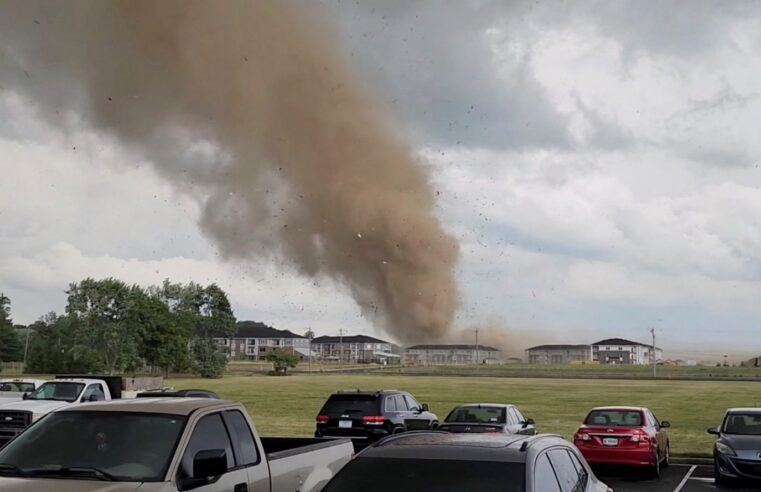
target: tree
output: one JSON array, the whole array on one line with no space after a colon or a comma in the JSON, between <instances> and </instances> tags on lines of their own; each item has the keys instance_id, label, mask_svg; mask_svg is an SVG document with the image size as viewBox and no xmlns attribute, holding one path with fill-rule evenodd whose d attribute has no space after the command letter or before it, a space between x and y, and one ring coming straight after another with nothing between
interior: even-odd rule
<instances>
[{"instance_id":1,"label":"tree","mask_svg":"<svg viewBox=\"0 0 761 492\"><path fill-rule=\"evenodd\" d=\"M316 336L311 328L305 332L304 337L310 340L314 338Z\"/></svg>"},{"instance_id":2,"label":"tree","mask_svg":"<svg viewBox=\"0 0 761 492\"><path fill-rule=\"evenodd\" d=\"M71 317L76 327L75 345L96 348L101 357L104 368L111 374L121 370L134 370L140 367L139 351L142 335L140 325L129 321L134 320L130 313L137 301L136 296L140 294L140 289L136 286L130 288L124 282L111 278L97 281L89 277L80 282L70 284L66 309L67 315Z\"/></svg>"},{"instance_id":3,"label":"tree","mask_svg":"<svg viewBox=\"0 0 761 492\"><path fill-rule=\"evenodd\" d=\"M211 338L197 338L192 342L193 366L194 371L202 377L209 378L217 378L223 375L227 359L225 354L221 349L220 343L216 340Z\"/></svg>"},{"instance_id":4,"label":"tree","mask_svg":"<svg viewBox=\"0 0 761 492\"><path fill-rule=\"evenodd\" d=\"M11 303L9 298L0 292L0 362L14 362L21 361L23 357L23 348L17 332L14 328L11 318Z\"/></svg>"},{"instance_id":5,"label":"tree","mask_svg":"<svg viewBox=\"0 0 761 492\"><path fill-rule=\"evenodd\" d=\"M157 369L162 369L166 376L171 368L182 371L189 367L189 341L188 332L170 311L169 307L155 291L145 292L141 291L134 293L134 311L131 316L131 321L141 327L142 335L142 343L140 347L140 355L151 368L153 373Z\"/></svg>"},{"instance_id":6,"label":"tree","mask_svg":"<svg viewBox=\"0 0 761 492\"><path fill-rule=\"evenodd\" d=\"M29 347L25 372L35 374L68 373L85 373L100 372L103 368L101 356L96 349L90 346L75 343L78 329L76 321L67 316L59 316L54 312L50 312L28 327L33 333L30 337Z\"/></svg>"},{"instance_id":7,"label":"tree","mask_svg":"<svg viewBox=\"0 0 761 492\"><path fill-rule=\"evenodd\" d=\"M286 375L288 368L295 368L299 361L298 357L291 353L286 352L280 349L274 349L267 357L268 360L273 363L273 375Z\"/></svg>"}]
</instances>

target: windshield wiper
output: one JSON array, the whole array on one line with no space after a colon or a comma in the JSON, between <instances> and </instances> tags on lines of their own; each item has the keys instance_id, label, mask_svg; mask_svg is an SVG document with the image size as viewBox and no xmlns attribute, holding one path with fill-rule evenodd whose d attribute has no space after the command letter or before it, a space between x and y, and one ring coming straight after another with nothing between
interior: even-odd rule
<instances>
[{"instance_id":1,"label":"windshield wiper","mask_svg":"<svg viewBox=\"0 0 761 492\"><path fill-rule=\"evenodd\" d=\"M86 476L93 476L99 480L110 481L117 481L118 479L113 475L105 471L95 467L81 466L72 466L68 467L42 468L28 471L26 475L43 476L56 476L71 477L75 476L79 477Z\"/></svg>"},{"instance_id":2,"label":"windshield wiper","mask_svg":"<svg viewBox=\"0 0 761 492\"><path fill-rule=\"evenodd\" d=\"M27 476L26 472L22 469L16 465L8 463L0 463L0 474L5 472L12 471L15 475L23 477Z\"/></svg>"}]
</instances>

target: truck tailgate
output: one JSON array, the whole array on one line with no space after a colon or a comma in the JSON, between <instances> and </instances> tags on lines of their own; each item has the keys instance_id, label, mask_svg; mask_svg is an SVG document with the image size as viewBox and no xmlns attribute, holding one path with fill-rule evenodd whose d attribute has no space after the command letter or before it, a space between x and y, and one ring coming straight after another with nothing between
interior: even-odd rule
<instances>
[{"instance_id":1,"label":"truck tailgate","mask_svg":"<svg viewBox=\"0 0 761 492\"><path fill-rule=\"evenodd\" d=\"M285 438L260 438L269 462L272 492L304 492L319 491L351 458L354 452L353 446L350 440L344 439Z\"/></svg>"}]
</instances>

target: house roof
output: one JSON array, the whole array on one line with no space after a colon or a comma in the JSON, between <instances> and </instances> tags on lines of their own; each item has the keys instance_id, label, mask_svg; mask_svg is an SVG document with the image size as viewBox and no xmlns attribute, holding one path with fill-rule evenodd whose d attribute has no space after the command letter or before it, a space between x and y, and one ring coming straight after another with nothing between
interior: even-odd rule
<instances>
[{"instance_id":1,"label":"house roof","mask_svg":"<svg viewBox=\"0 0 761 492\"><path fill-rule=\"evenodd\" d=\"M557 344L553 345L552 344L548 345L542 345L531 347L525 350L583 350L589 350L591 345L586 345L582 344L578 345L568 344Z\"/></svg>"},{"instance_id":2,"label":"house roof","mask_svg":"<svg viewBox=\"0 0 761 492\"><path fill-rule=\"evenodd\" d=\"M645 346L649 347L652 345L633 341L620 338L611 338L609 339L605 339L597 342L591 345L619 345L624 346L622 345L635 346Z\"/></svg>"},{"instance_id":3,"label":"house roof","mask_svg":"<svg viewBox=\"0 0 761 492\"><path fill-rule=\"evenodd\" d=\"M356 343L379 343L388 344L389 342L365 335L353 335L349 336L345 336L341 337L337 336L323 336L317 337L312 340L312 344L332 344L343 343L347 344Z\"/></svg>"},{"instance_id":4,"label":"house roof","mask_svg":"<svg viewBox=\"0 0 761 492\"><path fill-rule=\"evenodd\" d=\"M236 323L236 331L235 338L296 338L303 339L304 337L291 332L287 330L279 330L260 322L250 321L243 321Z\"/></svg>"},{"instance_id":5,"label":"house roof","mask_svg":"<svg viewBox=\"0 0 761 492\"><path fill-rule=\"evenodd\" d=\"M481 351L493 351L497 352L500 350L486 345L481 345L451 344L437 344L435 345L416 345L408 347L407 346L407 350L476 350L477 348Z\"/></svg>"}]
</instances>

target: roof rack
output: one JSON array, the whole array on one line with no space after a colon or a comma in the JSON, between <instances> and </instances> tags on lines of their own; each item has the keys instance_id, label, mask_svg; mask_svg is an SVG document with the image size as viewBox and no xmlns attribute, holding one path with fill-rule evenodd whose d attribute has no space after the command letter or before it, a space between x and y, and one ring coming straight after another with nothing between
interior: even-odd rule
<instances>
[{"instance_id":1,"label":"roof rack","mask_svg":"<svg viewBox=\"0 0 761 492\"><path fill-rule=\"evenodd\" d=\"M543 438L562 438L562 436L555 434L541 434L532 436L523 441L520 448L520 452L525 452L529 447L539 440Z\"/></svg>"}]
</instances>

